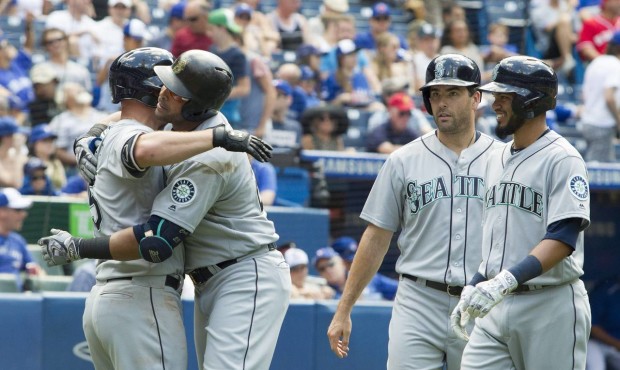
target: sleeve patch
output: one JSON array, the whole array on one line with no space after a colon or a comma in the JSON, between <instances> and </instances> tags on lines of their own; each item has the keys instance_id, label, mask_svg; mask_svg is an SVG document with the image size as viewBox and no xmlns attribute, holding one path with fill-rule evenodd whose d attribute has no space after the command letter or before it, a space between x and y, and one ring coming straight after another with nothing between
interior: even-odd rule
<instances>
[{"instance_id":1,"label":"sleeve patch","mask_svg":"<svg viewBox=\"0 0 620 370\"><path fill-rule=\"evenodd\" d=\"M176 180L171 189L171 197L174 203L184 205L191 203L196 196L196 187L194 183L191 179L187 178L181 178Z\"/></svg>"},{"instance_id":2,"label":"sleeve patch","mask_svg":"<svg viewBox=\"0 0 620 370\"><path fill-rule=\"evenodd\" d=\"M587 180L581 175L574 175L569 179L567 184L571 194L581 201L587 200L589 197L589 186Z\"/></svg>"}]
</instances>

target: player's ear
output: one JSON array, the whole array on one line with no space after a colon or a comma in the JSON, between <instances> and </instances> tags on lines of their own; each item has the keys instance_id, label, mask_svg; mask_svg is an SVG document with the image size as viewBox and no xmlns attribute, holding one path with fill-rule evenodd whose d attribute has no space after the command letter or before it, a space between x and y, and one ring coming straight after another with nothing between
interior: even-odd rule
<instances>
[{"instance_id":1,"label":"player's ear","mask_svg":"<svg viewBox=\"0 0 620 370\"><path fill-rule=\"evenodd\" d=\"M480 105L482 93L478 90L475 90L472 96L472 108L475 112L478 108L479 103Z\"/></svg>"}]
</instances>

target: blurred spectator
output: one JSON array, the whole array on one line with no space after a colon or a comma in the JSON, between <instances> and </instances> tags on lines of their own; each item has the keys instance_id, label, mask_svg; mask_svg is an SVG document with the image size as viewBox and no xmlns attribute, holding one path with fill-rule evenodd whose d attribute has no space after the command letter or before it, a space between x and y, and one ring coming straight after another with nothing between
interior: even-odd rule
<instances>
[{"instance_id":1,"label":"blurred spectator","mask_svg":"<svg viewBox=\"0 0 620 370\"><path fill-rule=\"evenodd\" d=\"M473 60L482 72L484 69L484 63L479 48L472 42L468 25L464 20L455 20L446 25L441 41L441 45L440 54L445 54L454 53L464 55Z\"/></svg>"},{"instance_id":2,"label":"blurred spectator","mask_svg":"<svg viewBox=\"0 0 620 370\"><path fill-rule=\"evenodd\" d=\"M382 298L388 300L393 300L396 294L398 284L398 280L390 278L384 275L377 273L371 280L368 285L368 289L372 292L376 292L380 293ZM347 274L350 270L354 258L357 250L358 245L357 241L350 237L344 236L333 241L331 246L339 255L342 259L346 268Z\"/></svg>"},{"instance_id":3,"label":"blurred spectator","mask_svg":"<svg viewBox=\"0 0 620 370\"><path fill-rule=\"evenodd\" d=\"M32 49L32 42L25 44L24 48L16 49L0 32L0 87L4 88L10 92L12 100L17 109L26 112L29 103L34 100L34 92L32 83L29 77L29 71L32 66L32 59L31 55ZM29 31L26 35L30 35Z\"/></svg>"},{"instance_id":4,"label":"blurred spectator","mask_svg":"<svg viewBox=\"0 0 620 370\"><path fill-rule=\"evenodd\" d=\"M302 94L306 104L306 109L319 105L322 102L317 92L317 75L313 69L306 65L300 65L301 74L298 87L299 87L298 91Z\"/></svg>"},{"instance_id":5,"label":"blurred spectator","mask_svg":"<svg viewBox=\"0 0 620 370\"><path fill-rule=\"evenodd\" d=\"M445 28L446 25L452 22L457 20L466 21L466 16L464 8L459 5L454 1L444 2L442 9L442 13L441 15L442 19L442 23L441 25Z\"/></svg>"},{"instance_id":6,"label":"blurred spectator","mask_svg":"<svg viewBox=\"0 0 620 370\"><path fill-rule=\"evenodd\" d=\"M170 8L168 16L168 23L166 27L161 30L159 34L155 35L152 39L147 41L147 46L161 48L167 50L172 50L172 43L177 31L186 25L183 15L186 4L186 1L179 1Z\"/></svg>"},{"instance_id":7,"label":"blurred spectator","mask_svg":"<svg viewBox=\"0 0 620 370\"><path fill-rule=\"evenodd\" d=\"M485 63L485 70L489 70L491 69L504 58L518 54L518 50L516 46L508 43L509 37L509 28L505 25L497 23L493 23L488 27L487 40L490 44L479 47L481 54Z\"/></svg>"},{"instance_id":8,"label":"blurred spectator","mask_svg":"<svg viewBox=\"0 0 620 370\"><path fill-rule=\"evenodd\" d=\"M289 112L292 119L299 120L301 115L306 108L307 104L305 91L299 87L302 72L299 66L293 63L285 63L280 66L276 72L276 78L286 81L292 87L292 101Z\"/></svg>"},{"instance_id":9,"label":"blurred spectator","mask_svg":"<svg viewBox=\"0 0 620 370\"><path fill-rule=\"evenodd\" d=\"M73 175L68 178L66 184L61 189L61 195L73 196L74 197L86 199L88 198L88 185L86 181L79 175Z\"/></svg>"},{"instance_id":10,"label":"blurred spectator","mask_svg":"<svg viewBox=\"0 0 620 370\"><path fill-rule=\"evenodd\" d=\"M56 102L63 112L53 118L50 124L51 130L59 136L56 143L57 147L57 158L65 165L65 169L75 170L76 160L73 151L73 143L76 138L86 133L94 123L101 122L107 115L91 106L92 99L92 95L86 91L84 87L76 83L68 82L59 87L56 97ZM66 173L72 175L71 170Z\"/></svg>"},{"instance_id":11,"label":"blurred spectator","mask_svg":"<svg viewBox=\"0 0 620 370\"><path fill-rule=\"evenodd\" d=\"M297 248L297 246L295 242L293 241L286 241L277 246L277 250L279 251L284 255L288 249L295 248Z\"/></svg>"},{"instance_id":12,"label":"blurred spectator","mask_svg":"<svg viewBox=\"0 0 620 370\"><path fill-rule=\"evenodd\" d=\"M129 19L131 15L132 0L107 0L108 10L108 16L95 23L93 30L99 39L99 43L93 51L94 65L93 65L95 72L99 72L103 69L109 68L107 61L116 57L125 51L123 47L123 28Z\"/></svg>"},{"instance_id":13,"label":"blurred spectator","mask_svg":"<svg viewBox=\"0 0 620 370\"><path fill-rule=\"evenodd\" d=\"M372 15L369 21L369 31L358 34L355 40L356 46L362 49L376 50L376 41L378 36L389 31L391 24L391 9L385 2L376 2L372 8ZM409 47L403 37L399 35L399 39L400 49L406 50Z\"/></svg>"},{"instance_id":14,"label":"blurred spectator","mask_svg":"<svg viewBox=\"0 0 620 370\"><path fill-rule=\"evenodd\" d=\"M240 24L248 31L244 33L244 43L247 47L247 49L258 53L264 57L270 59L273 51L277 49L280 42L280 34L272 27L271 22L264 13L257 9L260 0L242 0L237 2L233 7L235 11L235 20L241 20ZM243 18L249 17L249 22Z\"/></svg>"},{"instance_id":15,"label":"blurred spectator","mask_svg":"<svg viewBox=\"0 0 620 370\"><path fill-rule=\"evenodd\" d=\"M301 117L301 121L304 132L302 139L302 149L313 150L320 150L341 151L345 150L343 136L348 127L348 118L344 109L338 107L328 106L316 106L305 111Z\"/></svg>"},{"instance_id":16,"label":"blurred spectator","mask_svg":"<svg viewBox=\"0 0 620 370\"><path fill-rule=\"evenodd\" d=\"M243 44L242 49L246 55L249 64L250 80L250 90L249 94L241 98L239 109L240 117L240 121L235 128L245 130L252 133L257 136L262 137L265 133L267 123L272 114L276 99L276 90L272 83L273 75L269 67L262 56L255 52L247 49ZM244 28L244 34L249 31Z\"/></svg>"},{"instance_id":17,"label":"blurred spectator","mask_svg":"<svg viewBox=\"0 0 620 370\"><path fill-rule=\"evenodd\" d=\"M20 273L24 272L28 275L45 275L44 271L33 259L27 248L27 241L17 232L22 229L23 222L27 215L27 209L31 207L32 203L30 199L22 196L19 191L13 188L5 188L0 191L0 239L2 240L0 250L0 273L11 273L16 275L18 290L23 290L24 284Z\"/></svg>"},{"instance_id":18,"label":"blurred spectator","mask_svg":"<svg viewBox=\"0 0 620 370\"><path fill-rule=\"evenodd\" d=\"M620 30L613 35L607 46L606 54L596 57L587 67L585 72L582 93L584 101L584 107L581 117L581 131L587 143L587 149L585 157L586 161L612 162L616 159L615 155L614 140L617 131L620 127L620 106L617 98L620 87Z\"/></svg>"},{"instance_id":19,"label":"blurred spectator","mask_svg":"<svg viewBox=\"0 0 620 370\"><path fill-rule=\"evenodd\" d=\"M339 16L347 14L349 10L348 0L323 0L323 3L319 9L319 14L316 16L308 19L308 33L310 37L310 43L321 48L324 44L324 40L322 40L322 34L334 32L333 28L337 27L336 22L332 22ZM327 29L332 28L332 31Z\"/></svg>"},{"instance_id":20,"label":"blurred spectator","mask_svg":"<svg viewBox=\"0 0 620 370\"><path fill-rule=\"evenodd\" d=\"M89 292L96 283L96 259L87 259L77 267L73 273L73 279L67 287L66 291L79 292Z\"/></svg>"},{"instance_id":21,"label":"blurred spectator","mask_svg":"<svg viewBox=\"0 0 620 370\"><path fill-rule=\"evenodd\" d=\"M267 126L264 139L274 147L285 148L299 148L301 143L302 129L298 121L289 118L289 108L292 102L292 88L288 82L281 80L274 80L272 85L276 88L277 94L276 101L271 119Z\"/></svg>"},{"instance_id":22,"label":"blurred spectator","mask_svg":"<svg viewBox=\"0 0 620 370\"><path fill-rule=\"evenodd\" d=\"M28 106L29 112L29 122L32 127L41 124L49 122L59 111L54 99L59 82L54 68L47 63L35 64L30 71L30 76L34 90L34 100L30 102Z\"/></svg>"},{"instance_id":23,"label":"blurred spectator","mask_svg":"<svg viewBox=\"0 0 620 370\"><path fill-rule=\"evenodd\" d=\"M530 13L536 36L536 47L542 54L542 59L553 60L560 58L559 69L565 73L569 73L575 66L575 62L572 53L572 47L576 40L576 36L573 30L573 18L574 8L572 1L564 0L535 0L530 3L531 8Z\"/></svg>"},{"instance_id":24,"label":"blurred spectator","mask_svg":"<svg viewBox=\"0 0 620 370\"><path fill-rule=\"evenodd\" d=\"M187 2L184 10L183 17L187 25L181 28L175 33L171 48L171 53L176 57L188 50L196 49L203 50L209 50L211 46L212 42L211 38L207 35L207 18L210 8L209 3L205 0L191 0Z\"/></svg>"},{"instance_id":25,"label":"blurred spectator","mask_svg":"<svg viewBox=\"0 0 620 370\"><path fill-rule=\"evenodd\" d=\"M381 99L384 105L387 107L389 101L392 96L398 93L402 93L406 94L409 89L408 83L403 79L396 77L394 78L386 79L382 84L382 90ZM433 130L433 127L427 118L427 115L415 106L412 110L412 115L407 124L410 129L419 137ZM367 129L370 131L383 124L389 119L389 113L387 109L383 109L375 112L368 118Z\"/></svg>"},{"instance_id":26,"label":"blurred spectator","mask_svg":"<svg viewBox=\"0 0 620 370\"><path fill-rule=\"evenodd\" d=\"M47 165L40 159L36 157L30 157L24 166L23 170L24 172L24 183L19 191L24 195L54 196L59 195L58 191L53 186L51 180L46 173Z\"/></svg>"},{"instance_id":27,"label":"blurred spectator","mask_svg":"<svg viewBox=\"0 0 620 370\"><path fill-rule=\"evenodd\" d=\"M264 206L269 206L273 205L276 198L277 190L277 178L275 166L268 162L259 162L249 155L251 166L255 176L257 184L259 196L261 201Z\"/></svg>"},{"instance_id":28,"label":"blurred spectator","mask_svg":"<svg viewBox=\"0 0 620 370\"><path fill-rule=\"evenodd\" d=\"M386 122L369 132L367 138L367 151L385 154L389 154L418 137L413 130L408 127L408 122L413 114L411 112L414 107L413 101L406 93L396 93L389 98L387 108L389 117Z\"/></svg>"},{"instance_id":29,"label":"blurred spectator","mask_svg":"<svg viewBox=\"0 0 620 370\"><path fill-rule=\"evenodd\" d=\"M49 59L36 65L47 65L53 68L59 83L61 85L67 82L74 82L84 86L87 91L92 92L92 79L89 70L84 66L70 59L68 38L65 32L58 28L46 28L41 35L41 43Z\"/></svg>"},{"instance_id":30,"label":"blurred spectator","mask_svg":"<svg viewBox=\"0 0 620 370\"><path fill-rule=\"evenodd\" d=\"M620 312L620 281L618 275L614 277L598 284L589 293L592 317L592 325L590 337L588 344L586 366L588 370L620 370L620 317L617 312Z\"/></svg>"},{"instance_id":31,"label":"blurred spectator","mask_svg":"<svg viewBox=\"0 0 620 370\"><path fill-rule=\"evenodd\" d=\"M421 94L419 88L425 84L426 70L432 59L439 55L439 30L429 23L422 23L417 30L411 30L417 34L417 38L416 49L411 51L411 57L414 82L409 91L414 94Z\"/></svg>"},{"instance_id":32,"label":"blurred spectator","mask_svg":"<svg viewBox=\"0 0 620 370\"><path fill-rule=\"evenodd\" d=\"M375 95L364 73L358 68L357 61L357 54L359 50L353 40L346 39L338 42L336 53L338 64L338 69L334 72L330 74L324 83L324 88L323 97L326 101L336 105L342 105L352 107L365 108L369 110L376 110L382 106L376 104Z\"/></svg>"},{"instance_id":33,"label":"blurred spectator","mask_svg":"<svg viewBox=\"0 0 620 370\"><path fill-rule=\"evenodd\" d=\"M18 188L22 186L23 182L23 167L27 160L27 156L22 151L18 143L20 138L16 139L16 135L21 134L20 129L15 120L9 116L0 117L0 187L11 187Z\"/></svg>"},{"instance_id":34,"label":"blurred spectator","mask_svg":"<svg viewBox=\"0 0 620 370\"><path fill-rule=\"evenodd\" d=\"M309 75L308 74L304 75L303 67L301 66L306 66L312 73L312 80L314 80L314 89L317 94L320 93L322 84L321 69L321 52L317 48L312 45L304 44L299 47L296 52L296 62L302 70L302 80Z\"/></svg>"},{"instance_id":35,"label":"blurred spectator","mask_svg":"<svg viewBox=\"0 0 620 370\"><path fill-rule=\"evenodd\" d=\"M620 30L620 0L601 0L600 5L601 9L600 14L594 16L584 21L581 29L576 47L582 60L588 62L600 55L605 53L607 44L616 30Z\"/></svg>"},{"instance_id":36,"label":"blurred spectator","mask_svg":"<svg viewBox=\"0 0 620 370\"><path fill-rule=\"evenodd\" d=\"M408 64L398 55L399 45L399 39L394 33L386 32L376 37L376 44L377 52L371 60L371 68L373 72L377 77L380 82L389 78L396 77L413 82L412 70L410 69Z\"/></svg>"},{"instance_id":37,"label":"blurred spectator","mask_svg":"<svg viewBox=\"0 0 620 370\"><path fill-rule=\"evenodd\" d=\"M276 8L265 16L270 20L272 28L278 32L280 36L280 42L279 49L286 51L295 51L300 45L309 43L310 39L308 32L307 19L303 15L298 12L301 5L301 0L278 0Z\"/></svg>"},{"instance_id":38,"label":"blurred spectator","mask_svg":"<svg viewBox=\"0 0 620 370\"><path fill-rule=\"evenodd\" d=\"M38 158L44 162L47 167L46 173L55 189L59 189L64 186L67 180L63 164L56 157L56 147L55 142L58 136L50 129L48 124L42 124L33 128L28 138L29 156Z\"/></svg>"},{"instance_id":39,"label":"blurred spectator","mask_svg":"<svg viewBox=\"0 0 620 370\"><path fill-rule=\"evenodd\" d=\"M52 11L47 17L45 27L46 29L53 28L61 29L68 36L70 56L78 59L79 63L87 67L91 62L93 50L99 46L99 42L98 35L95 34L95 22L89 13L92 11L92 4L90 0L65 0L66 8Z\"/></svg>"},{"instance_id":40,"label":"blurred spectator","mask_svg":"<svg viewBox=\"0 0 620 370\"><path fill-rule=\"evenodd\" d=\"M328 286L315 284L308 281L308 268L309 258L304 250L297 248L289 248L284 254L285 261L289 264L292 285L291 294L291 298L306 299L314 299L318 300L325 299L330 299L334 297L335 291Z\"/></svg>"},{"instance_id":41,"label":"blurred spectator","mask_svg":"<svg viewBox=\"0 0 620 370\"><path fill-rule=\"evenodd\" d=\"M233 127L239 127L241 121L241 117L239 109L241 99L249 94L251 90L251 86L249 66L246 56L237 43L236 37L241 35L243 30L239 25L234 22L234 15L230 9L220 8L209 13L208 20L209 25L208 30L208 34L213 41L210 51L220 57L231 69L234 79L232 90L228 98L220 110L226 117Z\"/></svg>"}]
</instances>

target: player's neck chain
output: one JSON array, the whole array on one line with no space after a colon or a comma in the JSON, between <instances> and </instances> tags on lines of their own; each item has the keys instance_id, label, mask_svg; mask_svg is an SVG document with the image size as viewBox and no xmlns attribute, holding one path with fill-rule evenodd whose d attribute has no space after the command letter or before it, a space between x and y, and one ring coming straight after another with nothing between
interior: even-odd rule
<instances>
[{"instance_id":1,"label":"player's neck chain","mask_svg":"<svg viewBox=\"0 0 620 370\"><path fill-rule=\"evenodd\" d=\"M518 153L524 149L526 148L515 148L514 145L514 140L513 142L510 149L512 155ZM550 132L550 128L548 126L545 131L537 138L537 140L541 138L549 132Z\"/></svg>"}]
</instances>

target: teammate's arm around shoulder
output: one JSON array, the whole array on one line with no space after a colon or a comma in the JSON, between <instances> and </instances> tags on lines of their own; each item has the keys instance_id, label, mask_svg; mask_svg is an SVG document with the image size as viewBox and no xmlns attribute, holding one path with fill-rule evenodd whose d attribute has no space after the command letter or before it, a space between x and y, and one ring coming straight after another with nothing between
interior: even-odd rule
<instances>
[{"instance_id":1,"label":"teammate's arm around shoulder","mask_svg":"<svg viewBox=\"0 0 620 370\"><path fill-rule=\"evenodd\" d=\"M389 247L393 232L374 225L370 224L362 236L358 249L355 255L354 260L335 314L329 328L327 333L332 351L340 358L345 358L348 354L349 339L352 325L350 316L353 306L367 285L377 272L386 253Z\"/></svg>"}]
</instances>

